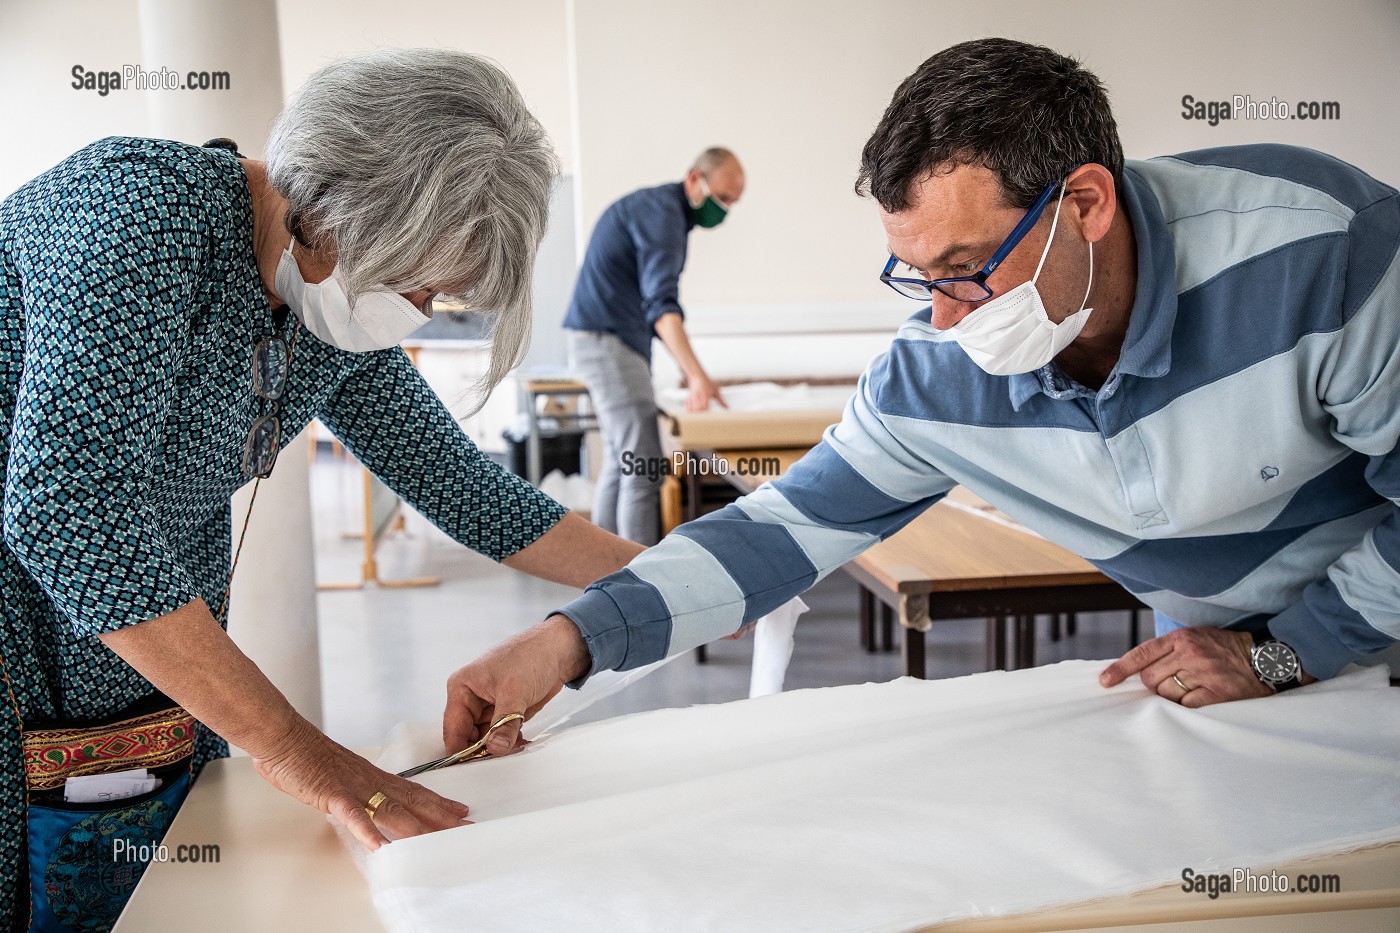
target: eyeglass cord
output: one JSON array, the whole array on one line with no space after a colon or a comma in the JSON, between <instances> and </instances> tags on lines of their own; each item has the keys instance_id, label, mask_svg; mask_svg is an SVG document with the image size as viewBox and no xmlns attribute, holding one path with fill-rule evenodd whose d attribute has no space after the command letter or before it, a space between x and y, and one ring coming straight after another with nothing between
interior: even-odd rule
<instances>
[{"instance_id":1,"label":"eyeglass cord","mask_svg":"<svg viewBox=\"0 0 1400 933\"><path fill-rule=\"evenodd\" d=\"M262 477L256 477L253 489L228 576L218 612L215 616L216 621L223 619L229 603L232 583L251 518L253 508ZM300 319L293 315L293 331L288 348L287 375L288 387L290 384L290 374L297 340L300 330Z\"/></svg>"}]
</instances>

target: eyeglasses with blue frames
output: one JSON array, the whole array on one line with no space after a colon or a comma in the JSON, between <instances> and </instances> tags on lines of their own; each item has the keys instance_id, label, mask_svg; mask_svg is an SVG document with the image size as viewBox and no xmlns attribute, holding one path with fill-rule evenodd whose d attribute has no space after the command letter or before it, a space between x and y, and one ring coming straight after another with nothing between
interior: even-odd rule
<instances>
[{"instance_id":1,"label":"eyeglasses with blue frames","mask_svg":"<svg viewBox=\"0 0 1400 933\"><path fill-rule=\"evenodd\" d=\"M1063 180L1049 184L1020 221L981 269L972 275L929 280L922 278L897 277L892 274L900 261L891 255L879 278L892 289L903 296L923 302L931 301L934 289L958 302L982 302L992 297L992 290L985 284L987 279L999 266L1034 226Z\"/></svg>"}]
</instances>

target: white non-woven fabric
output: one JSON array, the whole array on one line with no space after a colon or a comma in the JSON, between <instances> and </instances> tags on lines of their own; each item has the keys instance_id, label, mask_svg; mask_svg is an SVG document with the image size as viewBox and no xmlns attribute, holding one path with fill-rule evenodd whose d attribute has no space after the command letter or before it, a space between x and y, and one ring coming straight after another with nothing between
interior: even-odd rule
<instances>
[{"instance_id":1,"label":"white non-woven fabric","mask_svg":"<svg viewBox=\"0 0 1400 933\"><path fill-rule=\"evenodd\" d=\"M369 856L367 870L377 908L394 933L475 929L498 931L900 931L963 917L1025 912L1179 882L1184 867L1206 872L1253 868L1400 839L1400 690L1390 688L1385 669L1368 669L1272 697L1189 710L1150 693L1135 679L1109 691L1096 683L1101 662L1067 662L1019 672L797 691L736 703L641 713L558 732L505 759L473 763L422 776L423 783L470 804L476 825L396 842ZM426 738L417 748L391 747L387 760L422 760L441 750Z\"/></svg>"},{"instance_id":2,"label":"white non-woven fabric","mask_svg":"<svg viewBox=\"0 0 1400 933\"><path fill-rule=\"evenodd\" d=\"M749 697L754 698L782 692L786 673L795 645L795 629L799 618L809 607L799 598L794 598L757 620L753 634L753 651Z\"/></svg>"}]
</instances>

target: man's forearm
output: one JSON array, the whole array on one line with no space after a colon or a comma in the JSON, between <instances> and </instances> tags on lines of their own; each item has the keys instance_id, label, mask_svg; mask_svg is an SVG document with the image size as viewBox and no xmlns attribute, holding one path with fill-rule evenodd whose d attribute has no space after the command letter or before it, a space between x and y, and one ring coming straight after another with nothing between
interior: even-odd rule
<instances>
[{"instance_id":1,"label":"man's forearm","mask_svg":"<svg viewBox=\"0 0 1400 933\"><path fill-rule=\"evenodd\" d=\"M658 319L655 326L656 332L689 381L693 381L707 378L707 374L695 354L689 342L681 315L669 312Z\"/></svg>"},{"instance_id":2,"label":"man's forearm","mask_svg":"<svg viewBox=\"0 0 1400 933\"><path fill-rule=\"evenodd\" d=\"M580 588L584 588L599 578L620 570L646 548L608 532L573 513L568 513L551 529L528 546L507 558L502 563L511 568L548 580Z\"/></svg>"}]
</instances>

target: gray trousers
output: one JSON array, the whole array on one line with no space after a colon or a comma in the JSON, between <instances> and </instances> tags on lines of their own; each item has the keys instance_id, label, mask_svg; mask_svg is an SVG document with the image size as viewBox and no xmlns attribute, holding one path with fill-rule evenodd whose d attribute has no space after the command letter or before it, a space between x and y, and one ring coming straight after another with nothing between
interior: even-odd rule
<instances>
[{"instance_id":1,"label":"gray trousers","mask_svg":"<svg viewBox=\"0 0 1400 933\"><path fill-rule=\"evenodd\" d=\"M588 388L605 446L602 467L597 481L592 521L601 527L637 543L650 546L660 540L660 496L662 452L657 423L658 414L648 361L614 335L605 332L568 330L571 367Z\"/></svg>"}]
</instances>

